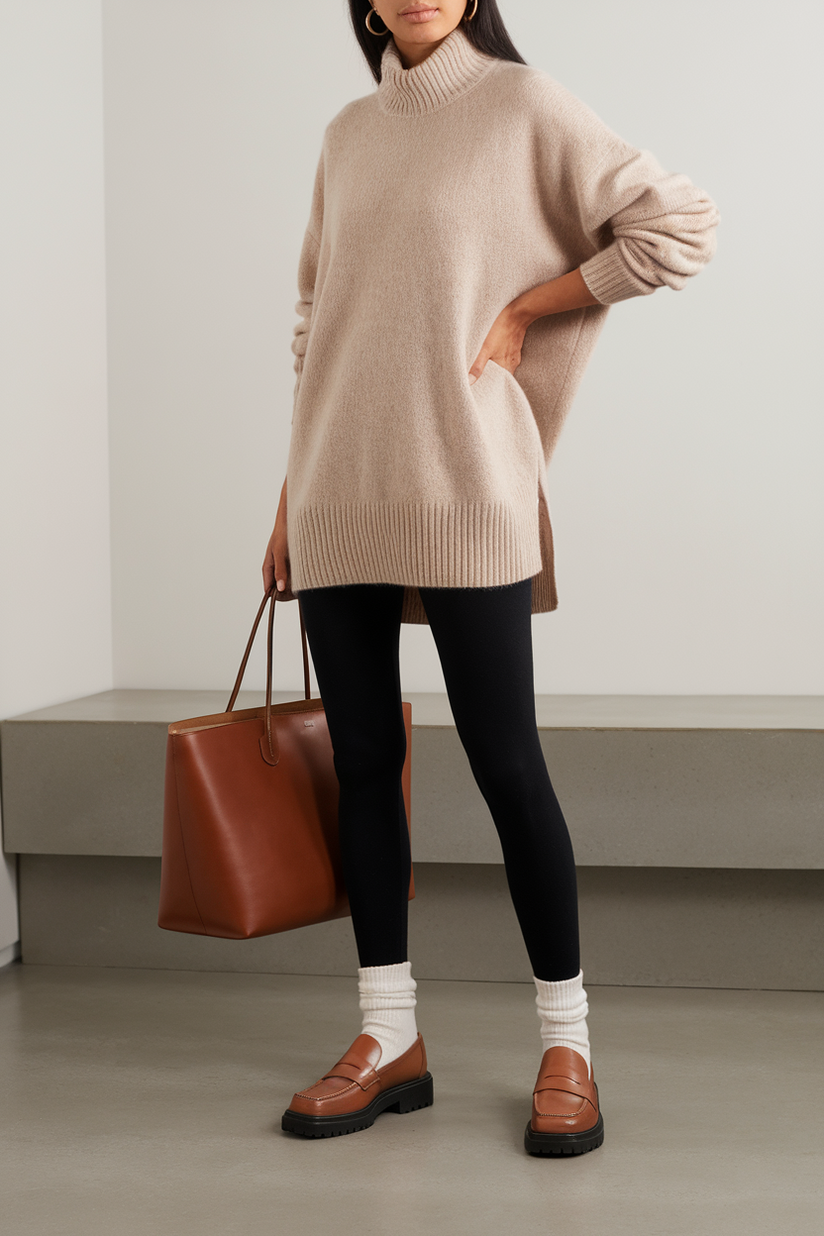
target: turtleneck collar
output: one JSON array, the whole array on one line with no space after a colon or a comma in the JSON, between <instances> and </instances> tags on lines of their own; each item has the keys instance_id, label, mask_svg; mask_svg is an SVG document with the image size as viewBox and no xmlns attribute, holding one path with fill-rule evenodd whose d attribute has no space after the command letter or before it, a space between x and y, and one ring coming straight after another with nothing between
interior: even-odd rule
<instances>
[{"instance_id":1,"label":"turtleneck collar","mask_svg":"<svg viewBox=\"0 0 824 1236\"><path fill-rule=\"evenodd\" d=\"M459 24L422 63L409 69L404 68L397 48L391 35L384 49L381 64L381 79L377 92L379 106L384 111L395 115L410 116L432 113L445 106L470 89L497 63L497 59L479 52L469 40Z\"/></svg>"}]
</instances>

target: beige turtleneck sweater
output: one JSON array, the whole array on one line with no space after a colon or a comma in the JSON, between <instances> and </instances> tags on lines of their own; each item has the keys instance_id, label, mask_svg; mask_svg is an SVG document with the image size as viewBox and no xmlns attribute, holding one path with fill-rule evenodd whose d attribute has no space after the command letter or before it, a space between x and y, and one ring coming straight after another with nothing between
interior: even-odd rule
<instances>
[{"instance_id":1,"label":"beige turtleneck sweater","mask_svg":"<svg viewBox=\"0 0 824 1236\"><path fill-rule=\"evenodd\" d=\"M300 320L293 344L297 377L287 473L291 590L354 583L385 582L406 585L405 621L426 622L417 587L492 587L532 577L533 612L553 610L557 604L545 469L610 304L666 286L679 290L712 257L719 214L713 201L682 173L667 173L649 152L629 145L557 81L535 68L487 57L474 49L459 25L422 64L405 71L391 37L384 49L380 87L344 107L326 127L298 274ZM495 318L518 294L579 267L598 304L541 318L528 327L516 375L490 360L474 385L468 373Z\"/></svg>"}]
</instances>

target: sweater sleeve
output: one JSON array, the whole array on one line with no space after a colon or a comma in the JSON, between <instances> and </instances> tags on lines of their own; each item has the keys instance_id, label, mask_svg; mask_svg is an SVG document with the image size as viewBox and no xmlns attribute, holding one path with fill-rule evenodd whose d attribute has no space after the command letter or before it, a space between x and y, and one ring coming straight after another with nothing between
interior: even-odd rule
<instances>
[{"instance_id":1,"label":"sweater sleeve","mask_svg":"<svg viewBox=\"0 0 824 1236\"><path fill-rule=\"evenodd\" d=\"M310 332L314 300L314 292L320 246L312 233L308 229L305 234L298 265L298 282L299 298L295 306L299 319L294 329L291 347L294 357L294 368L296 375L295 398L297 394Z\"/></svg>"},{"instance_id":2,"label":"sweater sleeve","mask_svg":"<svg viewBox=\"0 0 824 1236\"><path fill-rule=\"evenodd\" d=\"M581 275L593 295L604 305L652 292L664 285L678 290L710 260L716 250L716 228L721 216L713 200L682 173L667 173L649 151L632 147L617 138L608 151L579 184L577 195L584 230L600 249L581 265Z\"/></svg>"},{"instance_id":3,"label":"sweater sleeve","mask_svg":"<svg viewBox=\"0 0 824 1236\"><path fill-rule=\"evenodd\" d=\"M305 233L298 263L297 279L299 299L294 307L300 318L294 328L291 349L294 355L294 369L296 376L294 395L297 398L311 327L323 221L324 157L321 152L315 179L309 222Z\"/></svg>"}]
</instances>

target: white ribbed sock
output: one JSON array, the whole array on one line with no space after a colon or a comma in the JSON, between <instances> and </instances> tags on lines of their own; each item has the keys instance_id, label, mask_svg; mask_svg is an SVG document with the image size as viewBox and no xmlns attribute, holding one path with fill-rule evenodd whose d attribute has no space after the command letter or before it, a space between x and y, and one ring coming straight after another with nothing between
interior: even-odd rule
<instances>
[{"instance_id":1,"label":"white ribbed sock","mask_svg":"<svg viewBox=\"0 0 824 1236\"><path fill-rule=\"evenodd\" d=\"M583 987L583 971L579 973L575 978L553 982L541 980L533 976L537 990L536 1003L541 1023L541 1034L544 1052L553 1046L566 1046L580 1053L589 1067L591 1061L587 1021L588 1005L586 993Z\"/></svg>"},{"instance_id":2,"label":"white ribbed sock","mask_svg":"<svg viewBox=\"0 0 824 1236\"><path fill-rule=\"evenodd\" d=\"M378 1067L382 1067L406 1052L416 1042L417 1030L415 1013L416 999L416 983L411 974L411 963L407 961L391 965L359 968L358 973L359 1004L363 1015L362 1033L369 1034L379 1042L382 1054Z\"/></svg>"}]
</instances>

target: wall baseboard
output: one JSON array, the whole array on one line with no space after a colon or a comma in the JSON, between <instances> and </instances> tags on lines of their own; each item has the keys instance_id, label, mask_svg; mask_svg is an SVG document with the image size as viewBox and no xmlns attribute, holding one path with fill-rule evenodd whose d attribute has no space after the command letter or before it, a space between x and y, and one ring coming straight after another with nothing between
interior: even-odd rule
<instances>
[{"instance_id":1,"label":"wall baseboard","mask_svg":"<svg viewBox=\"0 0 824 1236\"><path fill-rule=\"evenodd\" d=\"M20 941L17 941L0 949L0 970L12 964L20 958L21 954L21 948Z\"/></svg>"}]
</instances>

